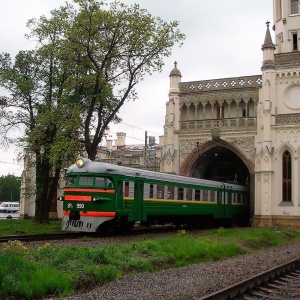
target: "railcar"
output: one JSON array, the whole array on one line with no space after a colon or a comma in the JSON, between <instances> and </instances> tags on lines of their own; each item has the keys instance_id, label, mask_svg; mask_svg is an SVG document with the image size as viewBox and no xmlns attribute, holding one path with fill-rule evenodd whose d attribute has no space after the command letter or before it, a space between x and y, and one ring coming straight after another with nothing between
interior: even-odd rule
<instances>
[{"instance_id":1,"label":"railcar","mask_svg":"<svg viewBox=\"0 0 300 300\"><path fill-rule=\"evenodd\" d=\"M119 228L124 229L130 228L137 222L147 225L160 224L173 224L177 226L187 225L192 226L203 226L217 222L221 224L235 222L241 225L248 224L250 215L249 194L249 187L226 182L213 181L125 167L101 162L93 161L81 157L76 163L68 168L66 174L66 183L63 196L59 199L63 201L63 218L62 229L70 231L93 232Z\"/></svg>"}]
</instances>

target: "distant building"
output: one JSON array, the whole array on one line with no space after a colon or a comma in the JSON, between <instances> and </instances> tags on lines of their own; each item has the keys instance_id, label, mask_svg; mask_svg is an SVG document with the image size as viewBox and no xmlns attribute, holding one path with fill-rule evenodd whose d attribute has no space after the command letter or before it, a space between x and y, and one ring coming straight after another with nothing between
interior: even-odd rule
<instances>
[{"instance_id":1,"label":"distant building","mask_svg":"<svg viewBox=\"0 0 300 300\"><path fill-rule=\"evenodd\" d=\"M104 162L114 164L130 167L151 170L155 171L159 171L160 166L159 157L160 159L161 148L158 144L148 145L145 149L145 144L140 144L126 145L125 138L126 140L126 133L120 132L117 135L117 139L113 147L113 141L109 136L106 140L106 146L99 146L97 152L96 159L99 159Z\"/></svg>"},{"instance_id":2,"label":"distant building","mask_svg":"<svg viewBox=\"0 0 300 300\"><path fill-rule=\"evenodd\" d=\"M96 159L108 163L121 165L135 168L159 171L160 162L159 161L161 148L158 144L148 145L145 150L145 144L135 145L126 145L126 134L121 132L117 133L117 139L114 146L113 144L113 140L109 138L106 139L106 146L98 146ZM24 157L24 170L21 176L20 216L20 218L33 218L35 214L35 189L36 185L35 180L35 158L34 154L27 150L25 150ZM65 183L64 176L64 170L62 170L61 175L57 189L57 193L54 197L50 212L49 219L60 219L63 217L62 210L62 202L57 200L58 197L63 195L63 188Z\"/></svg>"}]
</instances>

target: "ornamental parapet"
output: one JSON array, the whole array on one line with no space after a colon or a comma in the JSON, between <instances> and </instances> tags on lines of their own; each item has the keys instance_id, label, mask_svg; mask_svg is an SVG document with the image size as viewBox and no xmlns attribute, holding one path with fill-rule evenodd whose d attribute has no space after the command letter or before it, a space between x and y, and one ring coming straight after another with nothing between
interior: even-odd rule
<instances>
[{"instance_id":1,"label":"ornamental parapet","mask_svg":"<svg viewBox=\"0 0 300 300\"><path fill-rule=\"evenodd\" d=\"M278 66L285 66L283 65L292 66L299 65L300 63L300 51L296 51L296 52L283 53L275 54L275 65Z\"/></svg>"},{"instance_id":2,"label":"ornamental parapet","mask_svg":"<svg viewBox=\"0 0 300 300\"><path fill-rule=\"evenodd\" d=\"M195 93L213 91L224 90L237 89L254 88L258 88L262 86L262 75L255 75L253 76L236 77L216 79L200 81L188 82L183 82L179 84L179 88L181 93Z\"/></svg>"},{"instance_id":3,"label":"ornamental parapet","mask_svg":"<svg viewBox=\"0 0 300 300\"><path fill-rule=\"evenodd\" d=\"M180 131L187 131L210 130L217 127L218 128L223 131L229 130L242 131L246 129L256 130L256 118L230 118L226 119L221 119L223 120L217 119L204 120L190 121L180 121Z\"/></svg>"},{"instance_id":4,"label":"ornamental parapet","mask_svg":"<svg viewBox=\"0 0 300 300\"><path fill-rule=\"evenodd\" d=\"M286 125L295 124L299 125L300 123L300 114L285 114L283 115L276 115L275 118L275 125Z\"/></svg>"}]
</instances>

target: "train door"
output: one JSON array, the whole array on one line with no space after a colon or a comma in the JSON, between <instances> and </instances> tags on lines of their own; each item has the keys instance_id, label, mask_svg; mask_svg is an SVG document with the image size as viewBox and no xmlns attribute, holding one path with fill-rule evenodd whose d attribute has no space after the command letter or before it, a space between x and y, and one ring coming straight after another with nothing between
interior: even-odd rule
<instances>
[{"instance_id":1,"label":"train door","mask_svg":"<svg viewBox=\"0 0 300 300\"><path fill-rule=\"evenodd\" d=\"M144 186L143 181L139 180L136 180L134 186L134 198L133 211L133 215L134 221L138 221L138 220L142 221L143 219L143 198L144 190L143 192Z\"/></svg>"},{"instance_id":2,"label":"train door","mask_svg":"<svg viewBox=\"0 0 300 300\"><path fill-rule=\"evenodd\" d=\"M220 220L224 220L225 218L226 211L227 195L225 189L225 185L224 183L220 183L223 185L219 186L222 188L220 189L219 189L217 193L218 197L217 202L217 214L216 218Z\"/></svg>"},{"instance_id":3,"label":"train door","mask_svg":"<svg viewBox=\"0 0 300 300\"><path fill-rule=\"evenodd\" d=\"M123 211L124 207L123 194L124 194L123 187L123 181L119 180L118 182L117 189L116 206L116 211L119 213Z\"/></svg>"}]
</instances>

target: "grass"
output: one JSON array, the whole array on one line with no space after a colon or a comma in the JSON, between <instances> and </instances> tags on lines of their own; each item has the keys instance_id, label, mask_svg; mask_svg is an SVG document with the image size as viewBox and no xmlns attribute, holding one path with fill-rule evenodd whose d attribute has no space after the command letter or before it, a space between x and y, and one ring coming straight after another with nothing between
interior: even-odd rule
<instances>
[{"instance_id":1,"label":"grass","mask_svg":"<svg viewBox=\"0 0 300 300\"><path fill-rule=\"evenodd\" d=\"M263 229L220 229L188 233L184 230L177 231L173 236L162 238L152 238L120 244L112 244L97 248L72 246L64 248L53 246L49 242L40 247L30 248L18 241L7 242L0 253L0 299L40 299L46 296L56 296L60 297L88 290L129 274L140 272L151 272L168 268L174 268L202 262L227 258L242 254L247 254L267 247L300 240L299 232L283 228ZM32 224L24 222L22 229L27 233ZM48 229L52 231L57 226L52 224ZM2 232L2 220L0 226Z\"/></svg>"},{"instance_id":2,"label":"grass","mask_svg":"<svg viewBox=\"0 0 300 300\"><path fill-rule=\"evenodd\" d=\"M48 223L43 224L39 224L30 219L3 219L5 220L0 220L0 236L6 235L10 235L33 234L47 234L64 233L61 229L61 221L52 221Z\"/></svg>"}]
</instances>

